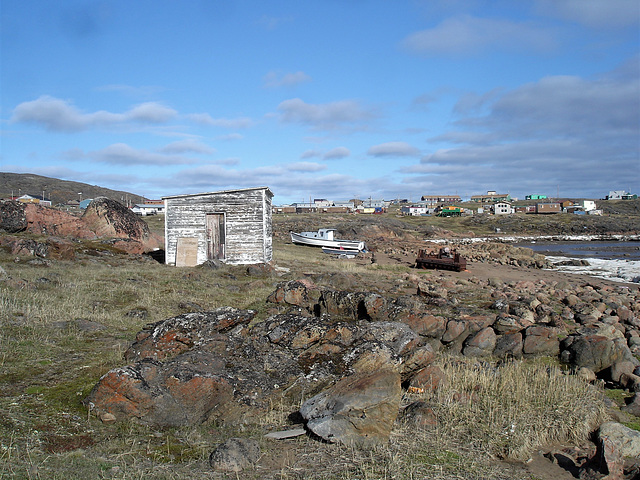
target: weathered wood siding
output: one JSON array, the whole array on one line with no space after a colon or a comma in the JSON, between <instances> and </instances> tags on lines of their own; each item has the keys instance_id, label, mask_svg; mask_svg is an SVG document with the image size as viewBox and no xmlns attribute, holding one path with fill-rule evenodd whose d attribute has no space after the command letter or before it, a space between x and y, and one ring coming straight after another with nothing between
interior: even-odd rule
<instances>
[{"instance_id":1,"label":"weathered wood siding","mask_svg":"<svg viewBox=\"0 0 640 480\"><path fill-rule=\"evenodd\" d=\"M175 264L177 239L181 237L198 238L197 264L207 261L206 213L224 214L225 236L225 263L238 264L267 263L272 260L272 193L267 187L260 188L165 197L165 243L167 264Z\"/></svg>"}]
</instances>

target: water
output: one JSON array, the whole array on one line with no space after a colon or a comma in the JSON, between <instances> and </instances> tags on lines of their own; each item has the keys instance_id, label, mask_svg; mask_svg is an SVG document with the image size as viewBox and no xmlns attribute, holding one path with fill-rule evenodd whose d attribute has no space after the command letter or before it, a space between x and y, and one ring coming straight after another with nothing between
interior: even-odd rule
<instances>
[{"instance_id":1,"label":"water","mask_svg":"<svg viewBox=\"0 0 640 480\"><path fill-rule=\"evenodd\" d=\"M599 241L585 242L545 242L527 243L518 244L518 246L529 248L538 253L548 256L563 256L573 258L592 258L614 260L627 260L640 261L640 241L623 241L603 242Z\"/></svg>"},{"instance_id":2,"label":"water","mask_svg":"<svg viewBox=\"0 0 640 480\"><path fill-rule=\"evenodd\" d=\"M583 274L615 281L625 282L640 283L640 241L624 241L556 242L543 241L528 243L519 243L518 246L530 248L536 252L545 255L554 264L574 259L585 260L590 265L557 265L556 270L570 273Z\"/></svg>"}]
</instances>

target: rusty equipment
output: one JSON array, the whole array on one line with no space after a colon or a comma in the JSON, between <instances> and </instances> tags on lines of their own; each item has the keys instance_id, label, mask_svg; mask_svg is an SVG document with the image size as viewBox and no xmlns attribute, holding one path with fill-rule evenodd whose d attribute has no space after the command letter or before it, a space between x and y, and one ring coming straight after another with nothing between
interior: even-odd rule
<instances>
[{"instance_id":1,"label":"rusty equipment","mask_svg":"<svg viewBox=\"0 0 640 480\"><path fill-rule=\"evenodd\" d=\"M429 269L438 269L458 271L458 272L466 270L467 260L454 250L451 250L447 247L442 247L436 254L423 249L419 250L418 256L416 260L416 268Z\"/></svg>"}]
</instances>

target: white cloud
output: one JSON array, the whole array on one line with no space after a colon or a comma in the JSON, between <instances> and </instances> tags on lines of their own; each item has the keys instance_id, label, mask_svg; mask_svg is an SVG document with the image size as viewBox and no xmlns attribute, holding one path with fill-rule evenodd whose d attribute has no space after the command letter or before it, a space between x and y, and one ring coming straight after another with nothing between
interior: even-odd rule
<instances>
[{"instance_id":1,"label":"white cloud","mask_svg":"<svg viewBox=\"0 0 640 480\"><path fill-rule=\"evenodd\" d=\"M267 73L263 79L264 86L268 88L291 87L303 83L311 82L311 77L303 72L301 71L283 74L273 71Z\"/></svg>"},{"instance_id":2,"label":"white cloud","mask_svg":"<svg viewBox=\"0 0 640 480\"><path fill-rule=\"evenodd\" d=\"M312 158L316 157L320 157L322 154L322 152L318 150L307 150L301 154L300 157L302 159Z\"/></svg>"},{"instance_id":3,"label":"white cloud","mask_svg":"<svg viewBox=\"0 0 640 480\"><path fill-rule=\"evenodd\" d=\"M150 102L138 105L124 113L113 113L105 111L99 111L91 113L84 113L79 110L68 101L45 95L35 100L21 103L14 110L10 122L17 123L24 122L43 126L46 130L61 132L77 132L96 127L108 127L132 122L145 123L163 123L176 116L177 112L170 108L155 102Z\"/></svg>"},{"instance_id":4,"label":"white cloud","mask_svg":"<svg viewBox=\"0 0 640 480\"><path fill-rule=\"evenodd\" d=\"M128 166L137 165L152 165L157 166L180 165L196 163L196 161L190 158L174 154L152 152L144 149L137 149L123 143L116 143L99 150L85 152L80 149L72 149L63 153L63 157L69 160L74 160L78 161L85 160L112 165L124 165Z\"/></svg>"},{"instance_id":5,"label":"white cloud","mask_svg":"<svg viewBox=\"0 0 640 480\"><path fill-rule=\"evenodd\" d=\"M376 145L369 148L367 152L368 155L377 157L390 156L419 156L420 152L418 149L405 142L388 142L382 144Z\"/></svg>"},{"instance_id":6,"label":"white cloud","mask_svg":"<svg viewBox=\"0 0 640 480\"><path fill-rule=\"evenodd\" d=\"M184 140L173 142L159 149L160 153L173 154L195 153L204 154L212 154L216 150L203 143L192 139Z\"/></svg>"},{"instance_id":7,"label":"white cloud","mask_svg":"<svg viewBox=\"0 0 640 480\"><path fill-rule=\"evenodd\" d=\"M324 160L333 160L340 159L348 157L351 153L349 149L345 147L337 147L330 150L323 155Z\"/></svg>"},{"instance_id":8,"label":"white cloud","mask_svg":"<svg viewBox=\"0 0 640 480\"><path fill-rule=\"evenodd\" d=\"M463 55L479 53L489 49L494 49L512 51L547 51L556 47L551 31L525 23L518 23L502 19L479 18L470 16L462 16L447 19L435 27L411 34L402 42L406 48L417 53L427 55Z\"/></svg>"},{"instance_id":9,"label":"white cloud","mask_svg":"<svg viewBox=\"0 0 640 480\"><path fill-rule=\"evenodd\" d=\"M233 129L244 129L253 126L253 121L249 118L245 117L231 118L232 119L224 118L213 118L209 113L199 113L195 114L190 114L186 117L196 123L204 125L224 128Z\"/></svg>"},{"instance_id":10,"label":"white cloud","mask_svg":"<svg viewBox=\"0 0 640 480\"><path fill-rule=\"evenodd\" d=\"M280 103L278 107L281 121L288 123L299 123L310 126L315 129L330 130L346 125L350 125L362 123L375 117L374 111L363 108L356 100L347 100L339 101L323 104L309 104L298 98L294 98Z\"/></svg>"},{"instance_id":11,"label":"white cloud","mask_svg":"<svg viewBox=\"0 0 640 480\"><path fill-rule=\"evenodd\" d=\"M49 130L70 132L84 130L91 122L92 117L80 112L66 101L47 96L42 96L36 100L21 103L14 110L11 118L11 122L16 123L22 122L40 124Z\"/></svg>"},{"instance_id":12,"label":"white cloud","mask_svg":"<svg viewBox=\"0 0 640 480\"><path fill-rule=\"evenodd\" d=\"M164 123L176 116L177 112L174 110L163 105L153 102L147 102L136 106L126 113L125 116L129 119L145 123Z\"/></svg>"},{"instance_id":13,"label":"white cloud","mask_svg":"<svg viewBox=\"0 0 640 480\"><path fill-rule=\"evenodd\" d=\"M239 165L240 163L240 159L235 157L231 157L227 158L214 161L214 164L219 165L232 166Z\"/></svg>"}]
</instances>

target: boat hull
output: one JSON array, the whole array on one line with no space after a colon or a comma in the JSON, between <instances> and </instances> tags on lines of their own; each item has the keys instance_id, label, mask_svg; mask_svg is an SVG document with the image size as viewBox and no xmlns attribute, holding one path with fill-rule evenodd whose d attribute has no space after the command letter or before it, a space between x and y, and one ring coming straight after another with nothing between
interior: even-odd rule
<instances>
[{"instance_id":1,"label":"boat hull","mask_svg":"<svg viewBox=\"0 0 640 480\"><path fill-rule=\"evenodd\" d=\"M322 247L323 253L341 256L348 257L353 257L357 256L360 252L359 250L353 250L341 248Z\"/></svg>"},{"instance_id":2,"label":"boat hull","mask_svg":"<svg viewBox=\"0 0 640 480\"><path fill-rule=\"evenodd\" d=\"M361 251L365 250L365 242L357 241L334 239L332 240L324 238L311 237L294 232L290 232L292 243L318 247L326 247L330 248L352 250Z\"/></svg>"}]
</instances>

